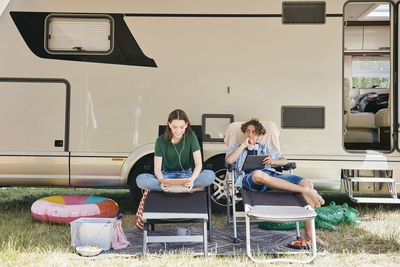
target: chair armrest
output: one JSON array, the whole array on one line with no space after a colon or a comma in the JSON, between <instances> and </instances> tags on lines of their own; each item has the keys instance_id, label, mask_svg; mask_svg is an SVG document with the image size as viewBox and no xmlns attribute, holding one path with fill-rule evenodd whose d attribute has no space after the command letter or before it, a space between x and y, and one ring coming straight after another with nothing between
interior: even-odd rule
<instances>
[{"instance_id":1,"label":"chair armrest","mask_svg":"<svg viewBox=\"0 0 400 267\"><path fill-rule=\"evenodd\" d=\"M280 167L276 167L276 169L285 170L297 169L296 168L297 166L295 162L289 162L289 163L285 165ZM229 164L228 166L228 170L231 171L237 170L236 169L236 165L234 164Z\"/></svg>"},{"instance_id":2,"label":"chair armrest","mask_svg":"<svg viewBox=\"0 0 400 267\"><path fill-rule=\"evenodd\" d=\"M237 170L236 169L236 164L229 164L228 166L228 170L231 171Z\"/></svg>"},{"instance_id":3,"label":"chair armrest","mask_svg":"<svg viewBox=\"0 0 400 267\"><path fill-rule=\"evenodd\" d=\"M287 170L296 169L297 166L295 162L289 162L289 163L283 166L282 165L282 170Z\"/></svg>"}]
</instances>

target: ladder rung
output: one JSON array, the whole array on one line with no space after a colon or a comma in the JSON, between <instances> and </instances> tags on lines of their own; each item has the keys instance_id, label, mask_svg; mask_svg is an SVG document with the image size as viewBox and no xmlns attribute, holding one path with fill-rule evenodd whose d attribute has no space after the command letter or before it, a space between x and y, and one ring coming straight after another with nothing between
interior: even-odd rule
<instances>
[{"instance_id":1,"label":"ladder rung","mask_svg":"<svg viewBox=\"0 0 400 267\"><path fill-rule=\"evenodd\" d=\"M353 201L357 203L378 203L395 204L400 204L400 199L396 198L382 198L364 197L353 197Z\"/></svg>"},{"instance_id":2,"label":"ladder rung","mask_svg":"<svg viewBox=\"0 0 400 267\"><path fill-rule=\"evenodd\" d=\"M395 181L393 178L388 178L370 177L371 178L365 177L348 177L350 178L346 178L351 182L376 182L387 183L391 183Z\"/></svg>"}]
</instances>

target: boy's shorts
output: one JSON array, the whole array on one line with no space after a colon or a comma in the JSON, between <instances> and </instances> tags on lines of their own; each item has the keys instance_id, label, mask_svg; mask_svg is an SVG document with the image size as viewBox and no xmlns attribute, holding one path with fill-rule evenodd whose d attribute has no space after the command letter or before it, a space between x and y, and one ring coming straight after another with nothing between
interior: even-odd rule
<instances>
[{"instance_id":1,"label":"boy's shorts","mask_svg":"<svg viewBox=\"0 0 400 267\"><path fill-rule=\"evenodd\" d=\"M261 192L269 190L270 188L263 184L258 184L253 181L252 176L254 172L253 170L251 173L247 174L243 177L242 183L242 187L250 191L259 191ZM294 184L298 185L303 178L299 176L289 174L285 174L273 171L267 170L261 170L270 176L282 179Z\"/></svg>"}]
</instances>

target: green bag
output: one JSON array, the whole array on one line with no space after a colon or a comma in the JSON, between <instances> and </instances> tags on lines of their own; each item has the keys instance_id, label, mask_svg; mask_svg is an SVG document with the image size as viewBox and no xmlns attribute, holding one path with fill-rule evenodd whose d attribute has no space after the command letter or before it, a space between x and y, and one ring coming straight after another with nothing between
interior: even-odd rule
<instances>
[{"instance_id":1,"label":"green bag","mask_svg":"<svg viewBox=\"0 0 400 267\"><path fill-rule=\"evenodd\" d=\"M350 224L355 223L359 224L362 222L356 219L359 215L359 213L356 209L349 207L347 203L345 203L342 205L336 205L333 201L327 206L315 208L317 215L315 220L315 224L317 228L327 229L330 230L335 231L339 228L334 224L342 223L346 223ZM267 222L263 222L259 223L259 227L263 229L272 230L292 230L296 228L296 223L281 223ZM304 222L299 222L300 227L304 227Z\"/></svg>"},{"instance_id":2,"label":"green bag","mask_svg":"<svg viewBox=\"0 0 400 267\"><path fill-rule=\"evenodd\" d=\"M259 222L259 227L263 229L272 230L291 230L296 229L296 223L292 222L285 223L283 222L279 223L271 222L261 222L260 224ZM304 223L302 222L300 222L300 227L304 227Z\"/></svg>"},{"instance_id":3,"label":"green bag","mask_svg":"<svg viewBox=\"0 0 400 267\"><path fill-rule=\"evenodd\" d=\"M342 206L338 206L332 201L329 206L314 208L317 213L317 220L321 220L330 223L336 224L345 220L345 211Z\"/></svg>"},{"instance_id":4,"label":"green bag","mask_svg":"<svg viewBox=\"0 0 400 267\"><path fill-rule=\"evenodd\" d=\"M319 220L316 220L315 224L316 226L316 228L325 229L333 231L335 231L339 228L334 225L328 222L323 221Z\"/></svg>"}]
</instances>

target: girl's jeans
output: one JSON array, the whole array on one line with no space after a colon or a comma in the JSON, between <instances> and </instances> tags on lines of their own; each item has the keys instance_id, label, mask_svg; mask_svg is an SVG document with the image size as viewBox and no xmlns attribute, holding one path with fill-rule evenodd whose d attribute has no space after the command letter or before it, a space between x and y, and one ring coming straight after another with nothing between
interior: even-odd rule
<instances>
[{"instance_id":1,"label":"girl's jeans","mask_svg":"<svg viewBox=\"0 0 400 267\"><path fill-rule=\"evenodd\" d=\"M144 173L137 176L136 181L137 184L140 188L151 191L162 191L160 183L156 177L152 174ZM206 187L214 182L215 178L215 173L210 170L203 170L199 175L194 182L194 187ZM174 171L162 172L164 179L188 178L190 178L193 172L189 169L184 171Z\"/></svg>"}]
</instances>

